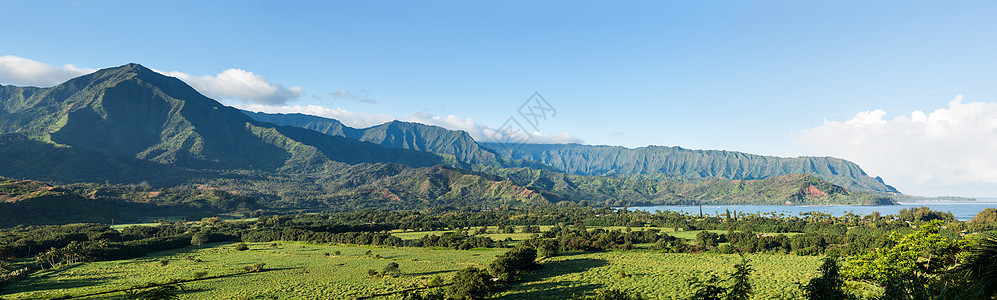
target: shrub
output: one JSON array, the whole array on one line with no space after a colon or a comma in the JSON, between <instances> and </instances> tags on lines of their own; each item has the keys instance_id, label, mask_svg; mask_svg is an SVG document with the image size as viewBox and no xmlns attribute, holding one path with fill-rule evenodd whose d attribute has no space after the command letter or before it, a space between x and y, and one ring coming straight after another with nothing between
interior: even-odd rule
<instances>
[{"instance_id":1,"label":"shrub","mask_svg":"<svg viewBox=\"0 0 997 300\"><path fill-rule=\"evenodd\" d=\"M250 250L247 244L243 243L240 243L235 246L235 250L240 251Z\"/></svg>"},{"instance_id":2,"label":"shrub","mask_svg":"<svg viewBox=\"0 0 997 300\"><path fill-rule=\"evenodd\" d=\"M429 286L440 286L444 284L443 280L442 279L439 275L434 275L430 281L429 282Z\"/></svg>"},{"instance_id":3,"label":"shrub","mask_svg":"<svg viewBox=\"0 0 997 300\"><path fill-rule=\"evenodd\" d=\"M179 294L185 291L185 287L181 284L176 283L172 284L166 284L154 287L150 289L142 290L138 289L125 292L128 299L161 299L165 300L170 299L180 299Z\"/></svg>"},{"instance_id":4,"label":"shrub","mask_svg":"<svg viewBox=\"0 0 997 300\"><path fill-rule=\"evenodd\" d=\"M641 300L645 299L643 296L636 292L632 293L625 291L613 289L609 289L607 290L597 290L595 295L590 297L586 297L582 296L573 298L575 300Z\"/></svg>"},{"instance_id":5,"label":"shrub","mask_svg":"<svg viewBox=\"0 0 997 300\"><path fill-rule=\"evenodd\" d=\"M398 263L394 262L390 262L382 269L381 274L385 276L391 276L396 277L400 275L401 274Z\"/></svg>"},{"instance_id":6,"label":"shrub","mask_svg":"<svg viewBox=\"0 0 997 300\"><path fill-rule=\"evenodd\" d=\"M252 265L243 267L244 270L248 272L259 272L263 271L263 267L265 266L265 263L259 263Z\"/></svg>"}]
</instances>

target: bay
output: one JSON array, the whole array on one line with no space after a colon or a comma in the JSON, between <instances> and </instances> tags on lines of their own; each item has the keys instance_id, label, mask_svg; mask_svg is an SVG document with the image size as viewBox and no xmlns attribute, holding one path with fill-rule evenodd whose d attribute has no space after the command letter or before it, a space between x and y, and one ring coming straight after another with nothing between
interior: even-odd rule
<instances>
[{"instance_id":1,"label":"bay","mask_svg":"<svg viewBox=\"0 0 997 300\"><path fill-rule=\"evenodd\" d=\"M997 208L997 198L979 198L975 201L912 202L897 205L875 206L852 206L842 205L820 206L770 205L702 205L702 211L703 215L723 215L728 211L742 213L772 213L783 214L787 216L798 216L803 212L816 212L829 213L835 216L841 216L850 212L854 214L864 216L878 211L881 215L896 215L900 210L925 206L935 211L951 212L958 220L967 221L986 208ZM682 212L692 214L699 214L700 206L667 205L663 206L630 207L629 210L640 210L652 212L656 210Z\"/></svg>"}]
</instances>

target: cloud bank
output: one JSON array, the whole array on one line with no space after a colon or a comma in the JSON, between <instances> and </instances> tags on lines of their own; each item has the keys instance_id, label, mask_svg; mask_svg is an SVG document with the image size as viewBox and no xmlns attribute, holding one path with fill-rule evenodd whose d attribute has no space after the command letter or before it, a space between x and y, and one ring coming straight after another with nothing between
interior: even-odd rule
<instances>
[{"instance_id":1,"label":"cloud bank","mask_svg":"<svg viewBox=\"0 0 997 300\"><path fill-rule=\"evenodd\" d=\"M951 194L962 195L981 189L989 193L997 191L992 184L997 183L997 102L977 102L963 103L960 96L948 103L948 107L937 109L930 113L915 111L908 115L886 120L886 112L882 110L860 112L851 119L843 122L825 120L823 125L800 132L796 137L796 142L809 152L846 158L860 164L869 174L880 175L903 192L910 194L931 195Z\"/></svg>"},{"instance_id":2,"label":"cloud bank","mask_svg":"<svg viewBox=\"0 0 997 300\"><path fill-rule=\"evenodd\" d=\"M241 109L257 112L274 113L299 113L324 117L338 120L351 127L360 128L370 127L394 120L420 123L438 126L452 130L460 130L468 132L471 137L480 142L494 142L499 129L488 126L484 126L469 118L463 118L453 115L442 117L426 112L418 112L403 118L388 114L372 114L351 112L341 108L331 108L315 105L293 105L275 106L255 104L247 105L234 105ZM565 132L550 135L546 135L534 131L527 143L553 144L566 143L581 143L584 141Z\"/></svg>"},{"instance_id":3,"label":"cloud bank","mask_svg":"<svg viewBox=\"0 0 997 300\"><path fill-rule=\"evenodd\" d=\"M97 69L80 68L70 64L59 67L50 65L33 60L10 55L0 56L0 83L13 85L47 87L57 85L70 79L76 77L94 72Z\"/></svg>"},{"instance_id":4,"label":"cloud bank","mask_svg":"<svg viewBox=\"0 0 997 300\"><path fill-rule=\"evenodd\" d=\"M297 86L286 87L280 84L270 82L262 75L240 69L227 69L216 75L195 76L185 73L176 71L168 72L156 71L165 75L176 77L184 81L203 94L214 99L237 99L249 103L269 105L282 105L301 96L303 92L301 88Z\"/></svg>"}]
</instances>

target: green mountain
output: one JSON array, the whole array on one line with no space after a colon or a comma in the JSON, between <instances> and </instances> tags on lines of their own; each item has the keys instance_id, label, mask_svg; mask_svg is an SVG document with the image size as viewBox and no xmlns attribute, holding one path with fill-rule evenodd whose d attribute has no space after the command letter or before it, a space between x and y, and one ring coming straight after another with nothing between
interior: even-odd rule
<instances>
[{"instance_id":1,"label":"green mountain","mask_svg":"<svg viewBox=\"0 0 997 300\"><path fill-rule=\"evenodd\" d=\"M656 205L732 204L755 205L827 205L831 204L862 205L891 205L895 202L888 197L868 192L850 191L840 186L829 183L811 175L792 174L777 176L759 180L739 180L715 179L692 181L666 181L643 179L639 176L624 178L609 176L585 176L525 168L502 169L501 175L516 184L544 191L544 196L548 201L557 202L575 199L583 199L591 204L617 206Z\"/></svg>"},{"instance_id":2,"label":"green mountain","mask_svg":"<svg viewBox=\"0 0 997 300\"><path fill-rule=\"evenodd\" d=\"M885 194L899 194L897 190L886 184L881 179L868 176L858 165L842 159L827 157L806 157L788 158L756 155L729 151L691 150L675 147L651 146L632 149L616 146L595 146L572 144L536 144L508 145L475 142L467 133L424 124L395 121L364 129L351 128L334 119L300 114L275 114L244 112L258 121L310 129L330 135L353 138L393 148L412 149L453 156L461 166L501 174L503 168L529 167L579 175L628 177L639 174L641 178L673 180L678 178L701 179L721 178L739 180L756 180L792 174L809 174L851 190L875 192Z\"/></svg>"},{"instance_id":3,"label":"green mountain","mask_svg":"<svg viewBox=\"0 0 997 300\"><path fill-rule=\"evenodd\" d=\"M345 137L381 145L386 147L402 149L410 149L447 155L451 155L464 166L469 168L473 165L482 165L494 167L498 167L503 165L493 152L483 150L467 132L450 130L441 127L410 122L394 121L367 128L359 129L350 127L343 124L338 120L302 114L273 114L242 111L252 118L259 121L314 130L328 135Z\"/></svg>"},{"instance_id":4,"label":"green mountain","mask_svg":"<svg viewBox=\"0 0 997 300\"><path fill-rule=\"evenodd\" d=\"M138 176L156 179L167 177L187 178L198 176L196 170L242 169L272 171L316 172L346 164L387 162L417 167L430 166L446 162L443 157L425 152L391 148L347 138L331 136L300 128L255 121L239 111L202 95L178 79L162 75L136 64L107 69L73 79L52 88L0 86L0 164L8 167L0 168L0 175L62 181L111 180Z\"/></svg>"},{"instance_id":5,"label":"green mountain","mask_svg":"<svg viewBox=\"0 0 997 300\"><path fill-rule=\"evenodd\" d=\"M537 162L568 173L582 175L615 176L634 174L652 175L661 174L694 178L719 178L741 180L757 180L792 174L805 174L812 175L850 190L867 191L889 194L899 193L896 189L884 183L881 178L869 177L858 165L842 159L827 157L801 157L791 158L755 155L737 152L708 150L691 150L678 147L651 146L632 149L616 146L595 146L572 144L526 144L509 147L497 144L483 143L484 147L494 150L500 156Z\"/></svg>"}]
</instances>

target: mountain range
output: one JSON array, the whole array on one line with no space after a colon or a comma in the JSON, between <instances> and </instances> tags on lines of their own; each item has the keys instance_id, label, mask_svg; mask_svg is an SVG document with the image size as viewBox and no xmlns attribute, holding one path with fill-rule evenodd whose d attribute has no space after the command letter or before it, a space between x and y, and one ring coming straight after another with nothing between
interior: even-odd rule
<instances>
[{"instance_id":1,"label":"mountain range","mask_svg":"<svg viewBox=\"0 0 997 300\"><path fill-rule=\"evenodd\" d=\"M880 204L892 202L883 196L898 192L879 179L867 176L856 164L836 158L783 158L722 151L705 151L653 146L634 149L619 147L576 145L506 145L476 142L468 133L423 124L395 121L367 128L352 128L332 119L298 114L269 114L240 111L204 96L183 82L134 63L91 73L50 88L0 86L0 177L53 181L63 200L84 203L95 216L108 217L98 204L116 200L163 205L178 205L194 209L238 210L251 208L296 209L416 208L429 206L482 207L563 202L604 205L723 203L764 204ZM139 193L112 192L133 189L139 183L158 190ZM73 183L96 184L83 191L74 190ZM31 196L15 203L34 203Z\"/></svg>"},{"instance_id":2,"label":"mountain range","mask_svg":"<svg viewBox=\"0 0 997 300\"><path fill-rule=\"evenodd\" d=\"M897 190L878 177L870 177L856 164L842 159L830 157L801 157L791 158L756 155L730 151L692 150L677 147L649 146L632 149L619 146L597 146L573 144L532 144L510 145L476 142L467 132L451 130L436 126L398 121L394 121L367 128L354 128L344 125L338 120L302 114L272 114L243 111L255 120L310 129L330 135L352 138L393 148L418 150L454 156L461 165L495 168L529 167L586 176L610 176L651 175L644 177L653 178L657 176L708 179L754 180L793 174L809 174L851 190L866 191L887 194L900 194Z\"/></svg>"}]
</instances>

